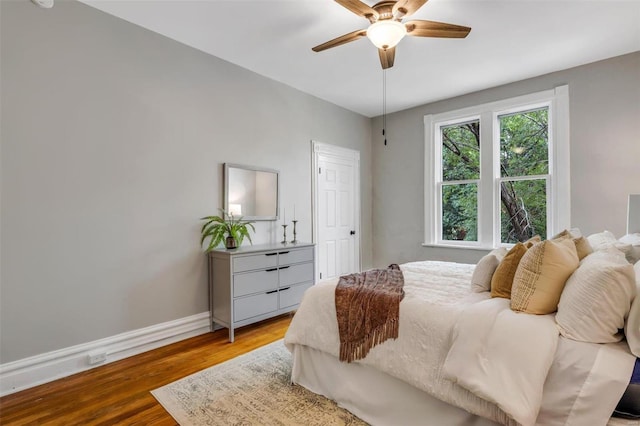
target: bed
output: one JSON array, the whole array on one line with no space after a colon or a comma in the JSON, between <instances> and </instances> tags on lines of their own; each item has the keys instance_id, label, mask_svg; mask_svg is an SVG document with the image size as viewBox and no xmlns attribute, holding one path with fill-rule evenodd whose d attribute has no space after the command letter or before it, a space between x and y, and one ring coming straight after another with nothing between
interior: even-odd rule
<instances>
[{"instance_id":1,"label":"bed","mask_svg":"<svg viewBox=\"0 0 640 426\"><path fill-rule=\"evenodd\" d=\"M640 425L639 420L610 417L623 397L636 398L638 393L629 393L632 374L640 374L640 362L634 373L637 360L626 341L597 344L578 341L559 335L553 315L518 315L510 311L508 299L493 298L486 292L474 293L469 288L475 265L427 261L402 264L405 296L400 306L399 337L375 346L364 359L349 363L338 361L339 340L334 297L337 282L319 283L307 291L285 337L285 343L293 355L292 382L333 400L365 421L375 425L546 425ZM636 217L631 198L629 217Z\"/></svg>"}]
</instances>

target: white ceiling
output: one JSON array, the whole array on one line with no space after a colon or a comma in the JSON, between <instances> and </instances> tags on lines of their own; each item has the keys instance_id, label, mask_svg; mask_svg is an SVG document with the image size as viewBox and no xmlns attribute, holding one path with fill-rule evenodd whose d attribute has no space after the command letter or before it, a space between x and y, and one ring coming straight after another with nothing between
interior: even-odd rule
<instances>
[{"instance_id":1,"label":"white ceiling","mask_svg":"<svg viewBox=\"0 0 640 426\"><path fill-rule=\"evenodd\" d=\"M394 68L387 70L387 113L635 51L640 51L640 0L431 0L410 18L433 20L473 27L467 39L444 39L407 37L398 44ZM365 38L319 53L312 52L311 47L346 33L367 27L368 22L330 0L80 0L96 8L353 111L370 117L382 114L382 73L376 48ZM373 1L363 0L371 6Z\"/></svg>"}]
</instances>

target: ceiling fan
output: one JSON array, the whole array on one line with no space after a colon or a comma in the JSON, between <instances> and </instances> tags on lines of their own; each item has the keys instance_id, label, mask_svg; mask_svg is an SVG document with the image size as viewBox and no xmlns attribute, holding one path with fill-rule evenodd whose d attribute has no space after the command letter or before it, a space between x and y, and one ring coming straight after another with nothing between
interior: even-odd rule
<instances>
[{"instance_id":1,"label":"ceiling fan","mask_svg":"<svg viewBox=\"0 0 640 426\"><path fill-rule=\"evenodd\" d=\"M425 4L428 0L384 0L370 6L358 0L334 0L339 4L356 14L369 20L370 26L366 29L357 30L328 41L312 48L313 51L318 52L344 44L367 36L378 49L382 68L386 69L393 66L395 57L395 47L405 35L424 37L453 38L465 38L472 29L468 27L426 20L412 20L402 24L402 19L412 14Z\"/></svg>"}]
</instances>

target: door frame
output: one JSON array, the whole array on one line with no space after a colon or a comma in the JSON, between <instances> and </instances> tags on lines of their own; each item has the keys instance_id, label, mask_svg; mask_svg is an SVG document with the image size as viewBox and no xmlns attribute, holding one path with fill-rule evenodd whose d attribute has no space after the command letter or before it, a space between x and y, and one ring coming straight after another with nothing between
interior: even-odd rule
<instances>
[{"instance_id":1,"label":"door frame","mask_svg":"<svg viewBox=\"0 0 640 426\"><path fill-rule=\"evenodd\" d=\"M318 193L318 165L321 159L331 159L346 160L352 162L354 169L354 225L356 232L354 243L354 255L356 272L361 271L361 210L360 161L360 152L355 150L350 149L311 140L312 158L312 168L311 172L312 180L312 242L316 244L315 269L315 282L323 281L320 278L318 239L318 210L319 206Z\"/></svg>"}]
</instances>

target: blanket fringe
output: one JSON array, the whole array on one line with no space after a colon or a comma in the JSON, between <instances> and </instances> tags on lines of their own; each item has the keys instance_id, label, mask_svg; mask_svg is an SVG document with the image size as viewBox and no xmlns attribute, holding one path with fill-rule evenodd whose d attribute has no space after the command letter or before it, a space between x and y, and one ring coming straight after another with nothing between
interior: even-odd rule
<instances>
[{"instance_id":1,"label":"blanket fringe","mask_svg":"<svg viewBox=\"0 0 640 426\"><path fill-rule=\"evenodd\" d=\"M366 335L362 339L352 342L341 342L340 347L340 352L339 357L341 361L352 362L356 360L365 358L371 349L375 346L389 339L398 339L399 323L397 320L393 319L378 327Z\"/></svg>"}]
</instances>

